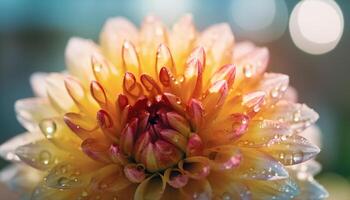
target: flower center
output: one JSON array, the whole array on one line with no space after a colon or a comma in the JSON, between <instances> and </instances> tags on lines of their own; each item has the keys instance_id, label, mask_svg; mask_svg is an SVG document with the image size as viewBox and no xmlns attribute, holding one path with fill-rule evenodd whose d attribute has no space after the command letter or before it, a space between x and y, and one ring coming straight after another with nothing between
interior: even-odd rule
<instances>
[{"instance_id":1,"label":"flower center","mask_svg":"<svg viewBox=\"0 0 350 200\"><path fill-rule=\"evenodd\" d=\"M143 164L148 171L151 172L160 171L175 165L183 158L186 148L190 131L190 126L185 117L176 112L162 95L159 95L154 98L150 99L146 97L139 98L130 108L127 119L127 123L121 133L120 140L120 145L123 152L139 164Z\"/></svg>"}]
</instances>

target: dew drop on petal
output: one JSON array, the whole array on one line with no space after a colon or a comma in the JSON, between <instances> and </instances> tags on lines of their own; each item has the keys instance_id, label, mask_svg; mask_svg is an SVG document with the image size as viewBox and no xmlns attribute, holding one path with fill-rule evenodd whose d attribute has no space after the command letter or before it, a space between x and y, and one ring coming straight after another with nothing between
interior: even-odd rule
<instances>
[{"instance_id":1,"label":"dew drop on petal","mask_svg":"<svg viewBox=\"0 0 350 200\"><path fill-rule=\"evenodd\" d=\"M45 165L51 164L50 163L52 159L52 157L51 153L45 150L44 150L40 152L39 157L40 162L44 164Z\"/></svg>"},{"instance_id":2,"label":"dew drop on petal","mask_svg":"<svg viewBox=\"0 0 350 200\"><path fill-rule=\"evenodd\" d=\"M42 120L39 124L39 126L41 130L46 137L46 138L51 139L54 135L57 129L57 125L56 124L53 120L49 119L46 119Z\"/></svg>"}]
</instances>

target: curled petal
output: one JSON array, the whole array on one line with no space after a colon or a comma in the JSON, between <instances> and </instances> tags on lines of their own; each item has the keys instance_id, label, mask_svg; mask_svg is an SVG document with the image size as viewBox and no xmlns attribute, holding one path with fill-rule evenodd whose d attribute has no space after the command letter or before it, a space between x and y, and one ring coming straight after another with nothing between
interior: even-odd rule
<instances>
[{"instance_id":1,"label":"curled petal","mask_svg":"<svg viewBox=\"0 0 350 200\"><path fill-rule=\"evenodd\" d=\"M189 177L184 174L184 173L177 169L173 168L168 168L164 173L164 178L167 182L168 184L174 188L180 188L184 187L187 183L189 179Z\"/></svg>"},{"instance_id":2,"label":"curled petal","mask_svg":"<svg viewBox=\"0 0 350 200\"><path fill-rule=\"evenodd\" d=\"M141 162L143 158L143 152L147 147L151 140L151 137L149 132L147 131L139 135L138 139L137 140L135 145L134 152L135 160L139 162Z\"/></svg>"},{"instance_id":3,"label":"curled petal","mask_svg":"<svg viewBox=\"0 0 350 200\"><path fill-rule=\"evenodd\" d=\"M194 179L198 180L203 179L209 175L210 171L210 166L209 161L207 158L198 156L199 157L190 157L180 161L178 165L180 170L186 175L191 178Z\"/></svg>"},{"instance_id":4,"label":"curled petal","mask_svg":"<svg viewBox=\"0 0 350 200\"><path fill-rule=\"evenodd\" d=\"M204 110L203 106L200 101L199 101L195 99L191 99L188 104L188 106L187 108L190 118L191 125L194 131L198 131L202 124L204 119L203 120L204 114Z\"/></svg>"},{"instance_id":5,"label":"curled petal","mask_svg":"<svg viewBox=\"0 0 350 200\"><path fill-rule=\"evenodd\" d=\"M145 170L144 166L140 164L129 164L124 167L124 173L127 178L132 182L135 183L141 183L145 178L146 177Z\"/></svg>"},{"instance_id":6,"label":"curled petal","mask_svg":"<svg viewBox=\"0 0 350 200\"><path fill-rule=\"evenodd\" d=\"M229 88L230 88L233 83L235 76L236 72L236 68L235 65L231 64L227 64L218 69L213 75L210 80L210 84L214 84L216 82L220 80L226 80Z\"/></svg>"},{"instance_id":7,"label":"curled petal","mask_svg":"<svg viewBox=\"0 0 350 200\"><path fill-rule=\"evenodd\" d=\"M129 41L125 41L123 44L122 51L123 67L125 72L133 73L134 74L139 75L141 72L141 68L137 52L136 51L135 46Z\"/></svg>"},{"instance_id":8,"label":"curled petal","mask_svg":"<svg viewBox=\"0 0 350 200\"><path fill-rule=\"evenodd\" d=\"M163 92L164 97L167 101L167 103L169 103L172 107L172 108L178 112L178 113L183 114L185 113L183 102L182 103L181 98L171 93L169 93L165 92L164 94Z\"/></svg>"},{"instance_id":9,"label":"curled petal","mask_svg":"<svg viewBox=\"0 0 350 200\"><path fill-rule=\"evenodd\" d=\"M72 77L68 77L64 79L65 86L69 94L76 103L77 103L82 100L85 96L85 92L83 87L79 81Z\"/></svg>"},{"instance_id":10,"label":"curled petal","mask_svg":"<svg viewBox=\"0 0 350 200\"><path fill-rule=\"evenodd\" d=\"M301 163L313 158L321 151L317 146L312 144L302 137L297 135L291 135L289 136L282 136L276 137L267 143L266 147L262 147L263 151L267 152L275 158L285 165L292 165Z\"/></svg>"},{"instance_id":11,"label":"curled petal","mask_svg":"<svg viewBox=\"0 0 350 200\"><path fill-rule=\"evenodd\" d=\"M182 116L174 112L169 112L165 115L167 116L167 121L171 127L181 133L185 136L188 136L191 130L190 131L190 126L187 120Z\"/></svg>"},{"instance_id":12,"label":"curled petal","mask_svg":"<svg viewBox=\"0 0 350 200\"><path fill-rule=\"evenodd\" d=\"M120 143L121 147L125 154L130 155L131 155L134 144L138 126L138 120L139 119L135 118L129 123L128 123L122 132L120 138Z\"/></svg>"},{"instance_id":13,"label":"curled petal","mask_svg":"<svg viewBox=\"0 0 350 200\"><path fill-rule=\"evenodd\" d=\"M205 110L206 113L211 113L220 107L224 103L226 98L228 94L228 86L226 80L221 80L216 82L212 85L210 87L205 93L203 97L203 106Z\"/></svg>"},{"instance_id":14,"label":"curled petal","mask_svg":"<svg viewBox=\"0 0 350 200\"><path fill-rule=\"evenodd\" d=\"M166 141L172 144L177 147L183 151L186 151L187 139L185 136L178 132L172 129L164 129L159 132L160 136Z\"/></svg>"},{"instance_id":15,"label":"curled petal","mask_svg":"<svg viewBox=\"0 0 350 200\"><path fill-rule=\"evenodd\" d=\"M123 89L125 94L129 95L134 98L141 96L141 95L143 92L140 84L136 82L136 80L135 76L131 73L127 72L124 77L123 84Z\"/></svg>"},{"instance_id":16,"label":"curled petal","mask_svg":"<svg viewBox=\"0 0 350 200\"><path fill-rule=\"evenodd\" d=\"M115 163L117 163L125 165L128 161L127 157L126 156L122 151L118 145L116 144L112 144L109 148L109 155L111 160Z\"/></svg>"},{"instance_id":17,"label":"curled petal","mask_svg":"<svg viewBox=\"0 0 350 200\"><path fill-rule=\"evenodd\" d=\"M114 17L116 18L111 18L107 20L102 29L100 36L100 43L104 53L112 62L116 66L120 68L122 67L122 46L124 41L126 40L134 42L137 42L138 35L138 31L136 27L132 23L126 19L121 17Z\"/></svg>"},{"instance_id":18,"label":"curled petal","mask_svg":"<svg viewBox=\"0 0 350 200\"><path fill-rule=\"evenodd\" d=\"M84 139L88 136L89 136L92 131L96 130L97 126L96 120L93 119L88 116L85 116L78 113L66 113L64 116L64 121L69 128L81 138Z\"/></svg>"},{"instance_id":19,"label":"curled petal","mask_svg":"<svg viewBox=\"0 0 350 200\"><path fill-rule=\"evenodd\" d=\"M119 109L122 110L129 104L127 96L122 94L119 94L117 102Z\"/></svg>"},{"instance_id":20,"label":"curled petal","mask_svg":"<svg viewBox=\"0 0 350 200\"><path fill-rule=\"evenodd\" d=\"M141 200L156 200L161 198L166 186L166 183L161 175L156 174L144 180L137 188L135 192L134 199Z\"/></svg>"},{"instance_id":21,"label":"curled petal","mask_svg":"<svg viewBox=\"0 0 350 200\"><path fill-rule=\"evenodd\" d=\"M198 97L201 93L203 81L202 79L203 77L203 73L205 65L205 53L203 48L199 47L194 50L193 51L189 57L186 63L186 68L184 74L184 80L183 87L187 88L186 91L182 91L185 93L184 98L186 100L187 100L191 97Z\"/></svg>"},{"instance_id":22,"label":"curled petal","mask_svg":"<svg viewBox=\"0 0 350 200\"><path fill-rule=\"evenodd\" d=\"M147 91L152 92L158 94L162 93L160 88L154 79L150 76L146 74L142 74L140 78L141 82Z\"/></svg>"},{"instance_id":23,"label":"curled petal","mask_svg":"<svg viewBox=\"0 0 350 200\"><path fill-rule=\"evenodd\" d=\"M188 157L193 156L197 156L202 155L203 151L204 145L199 135L195 134L191 134L188 140L186 151L186 154Z\"/></svg>"},{"instance_id":24,"label":"curled petal","mask_svg":"<svg viewBox=\"0 0 350 200\"><path fill-rule=\"evenodd\" d=\"M90 91L92 96L101 106L105 106L107 103L107 98L106 93L104 89L101 84L96 81L92 81L90 85Z\"/></svg>"},{"instance_id":25,"label":"curled petal","mask_svg":"<svg viewBox=\"0 0 350 200\"><path fill-rule=\"evenodd\" d=\"M157 140L154 145L154 151L157 161L156 160L158 168L159 169L164 169L168 168L177 163L182 159L183 153L175 146L163 140Z\"/></svg>"},{"instance_id":26,"label":"curled petal","mask_svg":"<svg viewBox=\"0 0 350 200\"><path fill-rule=\"evenodd\" d=\"M108 152L109 150L109 145L104 143L103 141L99 141L95 139L89 138L85 140L84 140L81 145L82 151L91 158L97 161L102 162L108 163L111 162Z\"/></svg>"},{"instance_id":27,"label":"curled petal","mask_svg":"<svg viewBox=\"0 0 350 200\"><path fill-rule=\"evenodd\" d=\"M171 74L176 74L176 70L175 65L173 60L172 55L168 47L164 44L160 44L157 51L156 60L156 74L159 74L162 67L166 67L173 73Z\"/></svg>"}]
</instances>

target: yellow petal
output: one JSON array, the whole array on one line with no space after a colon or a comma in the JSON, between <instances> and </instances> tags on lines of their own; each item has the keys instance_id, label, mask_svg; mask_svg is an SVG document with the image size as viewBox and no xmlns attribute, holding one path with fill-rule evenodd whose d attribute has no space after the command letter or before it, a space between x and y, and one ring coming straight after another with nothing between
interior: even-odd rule
<instances>
[{"instance_id":1,"label":"yellow petal","mask_svg":"<svg viewBox=\"0 0 350 200\"><path fill-rule=\"evenodd\" d=\"M128 20L121 17L109 18L104 25L100 34L100 41L101 47L103 51L113 64L119 68L123 67L122 66L122 46L125 40L127 40L137 44L138 40L138 31L136 27Z\"/></svg>"}]
</instances>

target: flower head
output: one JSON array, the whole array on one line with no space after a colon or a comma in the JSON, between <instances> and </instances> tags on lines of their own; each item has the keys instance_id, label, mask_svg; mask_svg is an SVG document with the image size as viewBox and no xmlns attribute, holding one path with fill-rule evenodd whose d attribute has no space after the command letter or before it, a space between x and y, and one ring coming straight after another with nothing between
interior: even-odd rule
<instances>
[{"instance_id":1,"label":"flower head","mask_svg":"<svg viewBox=\"0 0 350 200\"><path fill-rule=\"evenodd\" d=\"M89 40L74 38L69 41L66 52L68 71L63 73L35 74L31 80L37 97L16 102L17 119L31 132L24 135L27 139L15 138L0 148L7 159L22 162L39 170L32 194L32 199L46 199L53 196L57 199L237 199L287 199L324 198L328 193L313 180L315 161L310 160L321 150L303 137L303 131L317 120L318 115L305 105L295 103L293 90L288 87L288 76L274 73L265 73L269 55L268 51L249 42L235 43L230 27L226 24L213 25L199 34L195 29L190 15L182 17L169 31L154 15L146 17L139 31L132 23L122 18L112 18L107 21L100 36L100 46Z\"/></svg>"}]
</instances>

